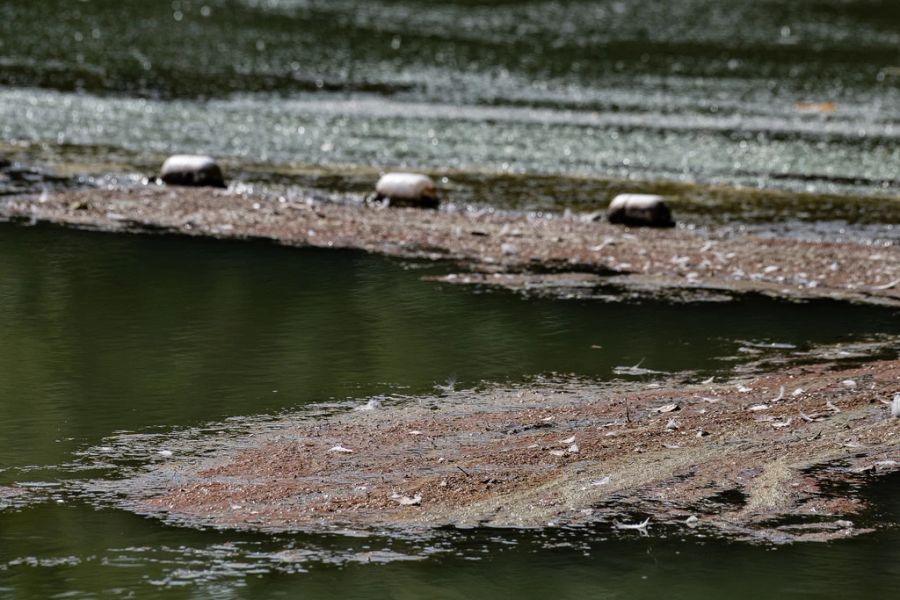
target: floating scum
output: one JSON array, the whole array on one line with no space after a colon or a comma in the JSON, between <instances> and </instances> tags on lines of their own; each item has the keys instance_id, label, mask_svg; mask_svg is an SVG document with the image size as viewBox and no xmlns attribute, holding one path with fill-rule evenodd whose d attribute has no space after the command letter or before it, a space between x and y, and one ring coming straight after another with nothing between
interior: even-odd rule
<instances>
[{"instance_id":1,"label":"floating scum","mask_svg":"<svg viewBox=\"0 0 900 600\"><path fill-rule=\"evenodd\" d=\"M253 192L148 185L122 189L96 189L11 197L0 205L0 215L6 219L45 222L113 231L148 231L242 239L261 238L288 245L357 249L405 258L452 261L460 272L432 276L446 283L489 286L564 297L608 297L611 290L620 294L719 300L750 292L795 299L827 298L900 306L900 246L856 241L829 242L769 237L709 229L654 227L628 228L589 220L578 214L539 214L448 208L426 212L406 206L384 210L362 203L321 202L310 198L299 201Z\"/></svg>"},{"instance_id":2,"label":"floating scum","mask_svg":"<svg viewBox=\"0 0 900 600\"><path fill-rule=\"evenodd\" d=\"M457 3L252 1L179 2L8 0L3 3L0 136L14 166L0 164L0 219L124 232L172 233L322 248L346 248L432 262L429 289L457 308L485 301L487 311L445 319L399 285L407 305L359 312L362 294L310 313L328 337L331 317L378 337L413 311L429 323L465 323L493 342L507 333L529 360L509 367L515 373L572 363L517 335L540 305L502 294L466 298L445 284L497 287L527 294L639 304L632 319L610 324L634 352L616 357L612 335L584 358L606 382L547 378L398 398L367 397L386 389L352 364L338 379L365 389L355 402L292 414L233 420L183 431L115 436L90 378L97 356L88 350L60 359L82 336L85 311L66 312L58 262L46 266L39 236L12 278L28 271L21 290L23 321L49 322L52 341L18 322L22 345L7 350L14 369L29 372L31 395L48 398L47 412L27 411L50 436L72 405L85 418L65 420L74 437L43 445L13 424L6 454L29 464L34 477L65 478L56 492L10 482L27 476L3 464L0 588L40 595L95 595L163 579L171 588L213 570L223 577L198 593L267 595L291 585L327 597L342 580L353 580L322 569L306 578L237 576L210 555L242 547L250 567L259 539L300 555L326 536L249 536L173 529L92 506L92 491L116 506L182 524L261 530L410 529L427 532L436 525L550 527L591 524L587 533L550 532L569 549L517 547L513 580L491 552L489 584L453 559L441 560L447 583L483 596L516 582L533 596L557 594L562 563L568 590L678 589L731 586L746 594L748 581L703 560L710 541L653 543L659 566L643 554L646 544L613 543L622 560L581 559L581 549L610 553L605 537L694 532L772 541L841 539L887 525L868 541L797 552L770 563L766 586L790 594L889 588L897 562L870 559L896 541L896 524L866 512L863 496L842 490L897 471L900 410L894 316L900 303L900 257L893 208L896 192L896 10L886 1L762 2L570 2ZM801 302L797 331L815 331L816 314L864 321L820 328L823 341L883 332L883 348L837 348L804 356L789 347L790 361L744 366L757 348L741 346L735 368L725 361L716 377L675 371L699 350L659 362L656 344L668 331L709 330L715 320L686 325L676 307L653 311L646 299L725 302L748 293ZM231 380L255 364L243 346L233 356L220 350L194 372L185 358L163 378L152 359L135 361L140 378L112 378L134 392L130 403L111 393L109 412L144 406L125 422L135 429L282 409L252 391L253 373L223 401L227 361L240 360ZM237 322L223 328L220 315L241 312L253 333L314 338L302 320L287 328L262 298L261 278L236 276L262 270L253 253L201 242L198 252L228 258L227 279L191 277L211 293L189 303L212 320L201 347L248 343ZM66 455L86 440L97 443L97 460L122 464L105 481L72 481L99 473L56 467L17 448L49 446ZM714 308L761 337L786 333L776 304L747 298L760 327L736 306ZM315 293L319 275L337 288L337 253L310 252L316 274L292 254L274 265L299 265L290 283ZM152 395L178 380L211 382L184 411L166 411ZM479 537L537 539L539 534L461 533L449 552L479 554ZM399 566L373 588L428 583L434 563L416 573ZM371 377L413 379L412 362L400 354ZM382 297L392 281L361 260L366 293ZM162 185L131 186L171 150L183 152L162 168ZM101 298L84 298L85 277L75 268L77 304L111 317ZM150 303L157 319L172 320L164 301L180 289L160 289ZM183 253L171 264L160 250L173 286L184 285ZM740 547L738 564L757 571L763 551ZM575 331L580 313L608 311L610 305L571 301ZM60 184L21 165L30 162L71 175ZM16 366L37 354L58 378ZM468 344L445 354L491 364ZM563 212L608 207L605 222ZM358 345L383 367L387 359L378 342ZM121 323L135 325L143 313L126 300ZM320 347L309 351L338 370L345 364ZM887 306L845 312L832 300ZM427 176L439 173L455 180L442 190ZM424 346L439 375L451 369ZM723 565L736 545L717 542ZM796 568L813 555L825 569ZM124 247L168 242L116 239ZM489 309L501 297L504 321ZM378 172L388 165L418 172ZM275 373L291 360L270 360ZM156 263L156 246L140 260ZM287 385L277 398L295 400ZM670 317L654 329L655 313Z\"/></svg>"},{"instance_id":3,"label":"floating scum","mask_svg":"<svg viewBox=\"0 0 900 600\"><path fill-rule=\"evenodd\" d=\"M648 526L683 527L767 542L832 540L865 533L878 524L864 517L865 503L859 496L840 491L839 483L894 472L900 467L900 419L892 417L891 397L900 398L900 360L874 360L858 367L859 356L897 350L897 338L883 344L827 347L748 367L751 373L718 382L694 381L689 373L657 379L653 387L638 381L598 383L566 378L448 392L403 402L333 405L246 425L233 435L215 435L218 425L153 437L123 435L108 442L100 460L114 460L117 453L128 461L146 451L149 461L138 468L125 467L126 477L96 484L117 505L179 524L273 531L330 531L336 527L415 530L444 526L539 527L604 523L620 530L646 533ZM155 448L175 449L172 458L159 461ZM736 498L724 506L716 498ZM835 359L841 352L855 359Z\"/></svg>"},{"instance_id":4,"label":"floating scum","mask_svg":"<svg viewBox=\"0 0 900 600\"><path fill-rule=\"evenodd\" d=\"M394 407L370 401L353 410L291 416L243 437L203 442L203 457L193 453L197 438L177 435L154 449L155 462L131 477L98 485L118 496L117 505L185 524L275 530L318 529L324 527L536 526L613 521L642 532L652 523L701 525L749 538L777 541L842 538L869 530L851 520L864 509L859 498L818 494L826 480L892 472L898 465L899 420L891 417L900 378L900 360L869 361L861 366L840 363L840 348L805 357L806 366L779 365L721 383L690 383L690 374L668 375L635 365L614 370L623 377L660 376L654 387L626 382L604 384L570 381L447 393ZM63 193L16 199L1 206L7 217L130 231L146 229L226 237L266 237L286 244L350 247L400 256L456 261L474 280L510 286L546 281L564 290L616 276L622 286L647 286L652 276L670 278L666 285L813 298L824 296L897 305L898 249L849 243L775 242L666 228L628 229L565 215L536 218L530 215L435 211L282 200L202 188L145 186L137 189ZM413 201L437 198L433 181L415 173L387 173L376 186L385 198ZM716 494L736 492L747 499L729 509L701 510ZM779 519L813 512L821 518L812 526L800 530ZM661 199L639 198L637 214L653 215ZM205 162L182 161L188 166L204 166ZM896 353L896 339L885 347ZM681 280L670 280L682 268Z\"/></svg>"}]
</instances>

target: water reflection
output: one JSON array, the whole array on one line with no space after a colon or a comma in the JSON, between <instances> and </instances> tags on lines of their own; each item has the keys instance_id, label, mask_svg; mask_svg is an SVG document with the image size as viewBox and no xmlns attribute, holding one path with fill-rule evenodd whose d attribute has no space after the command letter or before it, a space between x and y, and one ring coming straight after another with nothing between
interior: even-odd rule
<instances>
[{"instance_id":1,"label":"water reflection","mask_svg":"<svg viewBox=\"0 0 900 600\"><path fill-rule=\"evenodd\" d=\"M112 595L263 598L280 597L331 598L487 598L491 597L558 598L603 597L658 598L662 590L670 598L757 598L770 593L780 598L871 598L889 596L900 573L894 561L885 560L899 541L896 527L842 543L768 547L701 538L668 529L646 538L630 533L617 533L602 525L584 529L519 531L442 531L423 537L264 535L230 532L178 530L128 514L73 505L35 507L17 514L3 513L0 531L0 592L45 598L64 590L78 595ZM897 476L885 479L872 496L874 510L896 521Z\"/></svg>"},{"instance_id":2,"label":"water reflection","mask_svg":"<svg viewBox=\"0 0 900 600\"><path fill-rule=\"evenodd\" d=\"M438 267L408 269L396 261L359 253L288 249L257 243L232 243L174 238L120 236L5 226L0 241L0 340L0 462L6 465L52 464L66 460L67 452L121 429L138 429L153 425L186 425L230 416L271 412L315 401L389 393L422 393L453 376L463 387L554 372L609 379L615 366L638 364L657 371L697 370L703 373L727 371L742 339L786 342L800 347L898 331L897 310L823 303L798 304L754 298L721 304L612 303L526 299L504 292L473 294L471 289L420 281L422 275Z\"/></svg>"}]
</instances>

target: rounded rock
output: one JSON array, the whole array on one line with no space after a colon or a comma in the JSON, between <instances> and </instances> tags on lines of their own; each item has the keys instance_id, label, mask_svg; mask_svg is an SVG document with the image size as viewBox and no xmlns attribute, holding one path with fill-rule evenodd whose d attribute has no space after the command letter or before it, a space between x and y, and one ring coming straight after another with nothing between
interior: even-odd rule
<instances>
[{"instance_id":1,"label":"rounded rock","mask_svg":"<svg viewBox=\"0 0 900 600\"><path fill-rule=\"evenodd\" d=\"M662 196L649 194L620 194L613 199L608 208L607 217L609 223L640 227L674 227L675 223L672 218L671 213Z\"/></svg>"},{"instance_id":2,"label":"rounded rock","mask_svg":"<svg viewBox=\"0 0 900 600\"><path fill-rule=\"evenodd\" d=\"M161 170L161 180L168 185L225 188L224 178L220 168L212 157L199 155L175 155L168 158L164 163Z\"/></svg>"},{"instance_id":3,"label":"rounded rock","mask_svg":"<svg viewBox=\"0 0 900 600\"><path fill-rule=\"evenodd\" d=\"M380 201L387 200L391 206L412 206L426 208L436 208L439 204L436 187L432 179L424 174L394 172L383 175L377 182L375 200Z\"/></svg>"}]
</instances>

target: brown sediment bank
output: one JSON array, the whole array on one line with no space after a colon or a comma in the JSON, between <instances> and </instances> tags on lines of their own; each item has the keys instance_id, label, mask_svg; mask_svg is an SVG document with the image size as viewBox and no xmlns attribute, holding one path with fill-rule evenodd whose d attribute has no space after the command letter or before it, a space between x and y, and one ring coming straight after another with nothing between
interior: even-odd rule
<instances>
[{"instance_id":1,"label":"brown sediment bank","mask_svg":"<svg viewBox=\"0 0 900 600\"><path fill-rule=\"evenodd\" d=\"M156 462L150 473L110 484L128 508L184 524L275 530L327 530L341 527L422 529L439 526L537 527L605 522L635 523L649 516L649 525L682 524L759 540L781 541L833 539L866 531L852 519L863 507L859 496L840 487L900 468L900 419L892 418L885 402L900 390L900 359L851 366L822 361L724 382L686 383L675 378L653 384L625 382L602 384L563 380L453 392L382 406L372 403L349 409L280 418L256 430L204 440L203 450L191 456L195 441L187 438L173 456Z\"/></svg>"},{"instance_id":2,"label":"brown sediment bank","mask_svg":"<svg viewBox=\"0 0 900 600\"><path fill-rule=\"evenodd\" d=\"M859 302L900 305L900 249L897 245L771 239L714 231L628 229L588 220L578 215L543 215L481 211L424 211L412 209L384 209L360 205L285 201L280 199L204 189L170 188L152 186L119 190L77 190L39 196L18 196L0 200L0 218L117 231L164 232L225 238L263 238L290 245L358 249L401 257L453 261L462 272L441 278L446 282L490 285L562 295L591 295L593 290L607 286L644 293L721 297L718 293L754 292L793 298L834 298Z\"/></svg>"}]
</instances>

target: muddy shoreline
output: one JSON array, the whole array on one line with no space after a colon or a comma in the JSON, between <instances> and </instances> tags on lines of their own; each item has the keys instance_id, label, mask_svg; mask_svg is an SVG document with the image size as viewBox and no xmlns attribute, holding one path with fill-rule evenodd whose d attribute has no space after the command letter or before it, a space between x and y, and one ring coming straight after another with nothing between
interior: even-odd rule
<instances>
[{"instance_id":1,"label":"muddy shoreline","mask_svg":"<svg viewBox=\"0 0 900 600\"><path fill-rule=\"evenodd\" d=\"M377 208L359 204L290 201L283 198L201 189L148 186L127 189L81 190L0 199L0 219L25 223L48 223L106 231L180 234L228 239L263 239L287 245L355 249L398 257L454 263L459 272L440 278L447 283L485 285L564 297L605 297L612 293L650 294L691 300L726 299L732 294L757 293L792 299L830 298L855 302L900 306L900 247L890 243L822 242L764 238L721 231L628 229L590 220L587 215L510 213L486 210L434 211Z\"/></svg>"},{"instance_id":2,"label":"muddy shoreline","mask_svg":"<svg viewBox=\"0 0 900 600\"><path fill-rule=\"evenodd\" d=\"M824 360L824 353L813 362L754 375L737 375L728 381L690 381L690 374L647 381L587 382L573 379L539 380L526 385L490 386L482 390L447 391L431 396L327 408L270 419L230 431L227 424L177 434L142 449L153 453L146 468L137 475L99 484L123 508L181 525L277 531L389 530L422 531L436 527L536 527L605 524L617 529L649 520L648 527L675 527L765 542L820 541L862 534L879 525L856 520L866 506L853 487L900 469L900 419L892 418L885 402L900 390L900 359L865 362ZM125 436L113 443L132 450L141 440Z\"/></svg>"}]
</instances>

